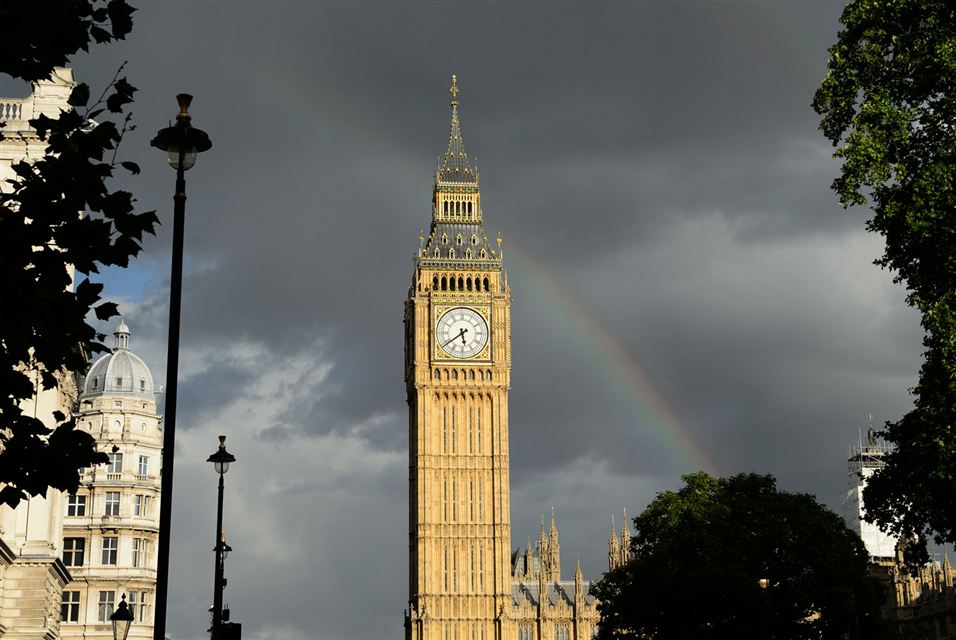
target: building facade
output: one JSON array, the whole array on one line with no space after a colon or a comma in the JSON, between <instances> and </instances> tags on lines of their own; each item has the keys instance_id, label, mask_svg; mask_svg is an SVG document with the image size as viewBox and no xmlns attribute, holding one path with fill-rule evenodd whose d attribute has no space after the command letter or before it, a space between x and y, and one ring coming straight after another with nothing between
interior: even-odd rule
<instances>
[{"instance_id":1,"label":"building facade","mask_svg":"<svg viewBox=\"0 0 956 640\"><path fill-rule=\"evenodd\" d=\"M46 495L22 501L15 509L0 505L0 636L6 640L54 640L60 632L59 609L63 587L72 577L61 559L65 500L60 492L48 491ZM67 100L75 84L70 69L57 68L49 79L34 84L30 95L24 98L0 98L0 121L5 125L0 143L0 190L8 190L7 180L14 177L13 165L23 160L31 161L43 157L47 145L29 124L29 120L42 114L54 118L68 107ZM52 427L57 424L54 411L69 414L76 400L77 386L72 372L60 372L57 389L41 389L37 375L34 397L22 405L23 410L40 418L44 424Z\"/></svg>"},{"instance_id":2,"label":"building facade","mask_svg":"<svg viewBox=\"0 0 956 640\"><path fill-rule=\"evenodd\" d=\"M954 583L956 572L950 562L948 555L944 552L942 561L929 563L913 573L904 570L903 554L908 541L881 531L876 525L863 520L865 509L863 493L869 478L885 466L885 458L892 450L892 446L878 436L871 424L867 432L866 439L851 447L848 460L850 485L843 503L844 517L849 528L860 536L869 555L871 573L883 581L887 588L887 599L882 609L882 618L903 627L910 627L935 640L956 640L956 589Z\"/></svg>"},{"instance_id":3,"label":"building facade","mask_svg":"<svg viewBox=\"0 0 956 640\"><path fill-rule=\"evenodd\" d=\"M405 305L405 377L409 415L409 607L405 620L407 640L503 640L507 638L562 640L590 637L594 616L585 616L585 609L595 609L582 578L573 586L561 584L556 527L553 546L547 548L554 558L518 574L511 558L508 398L511 371L510 290L504 269L500 235L493 243L485 232L477 168L468 159L461 132L457 81L452 76L450 129L447 147L434 176L430 232L422 236ZM552 621L557 611L573 613L559 624Z\"/></svg>"},{"instance_id":4,"label":"building facade","mask_svg":"<svg viewBox=\"0 0 956 640\"><path fill-rule=\"evenodd\" d=\"M78 428L94 436L98 449L110 456L109 464L83 470L81 486L75 495L67 496L63 532L63 560L74 579L64 588L60 614L62 638L112 638L110 616L124 594L134 618L128 638L153 638L153 597L156 579L156 550L159 527L160 475L162 436L151 372L142 359L129 349L130 330L122 320L114 331L114 350L96 360L85 377L75 416Z\"/></svg>"}]
</instances>

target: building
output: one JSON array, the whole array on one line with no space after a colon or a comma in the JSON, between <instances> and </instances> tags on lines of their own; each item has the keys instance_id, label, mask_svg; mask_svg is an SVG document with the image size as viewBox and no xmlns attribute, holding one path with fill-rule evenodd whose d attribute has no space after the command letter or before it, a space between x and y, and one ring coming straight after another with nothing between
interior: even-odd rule
<instances>
[{"instance_id":1,"label":"building","mask_svg":"<svg viewBox=\"0 0 956 640\"><path fill-rule=\"evenodd\" d=\"M405 307L405 377L409 415L409 606L405 623L407 640L503 640L508 638L569 640L590 637L598 614L578 569L573 587L561 581L557 531L542 544L539 540L538 561L521 566L514 565L511 547L508 416L511 360L510 291L504 269L500 235L493 243L485 231L477 168L471 164L464 146L458 112L458 86L452 76L451 123L447 147L434 175L431 227L427 238L422 235Z\"/></svg>"},{"instance_id":2,"label":"building","mask_svg":"<svg viewBox=\"0 0 956 640\"><path fill-rule=\"evenodd\" d=\"M863 492L869 478L885 465L885 458L891 450L890 445L878 437L871 425L867 432L866 442L862 440L851 447L848 458L849 486L842 504L844 518L848 527L860 536L871 558L890 560L894 559L897 539L880 530L876 525L863 520L864 513Z\"/></svg>"},{"instance_id":3,"label":"building","mask_svg":"<svg viewBox=\"0 0 956 640\"><path fill-rule=\"evenodd\" d=\"M6 640L52 640L60 634L59 613L62 590L71 577L61 558L65 501L62 494L50 490L47 495L22 501L15 509L0 505L0 636ZM70 69L57 68L49 79L34 84L30 95L24 98L0 98L0 121L5 125L0 143L0 189L8 188L6 181L14 177L12 165L20 161L42 158L47 146L29 125L29 120L42 114L54 118L67 108L67 100L75 84ZM24 411L34 414L50 427L56 425L54 410L68 415L74 405L78 388L71 372L62 372L58 375L59 385L54 389L41 389L37 380L35 397L23 404Z\"/></svg>"},{"instance_id":4,"label":"building","mask_svg":"<svg viewBox=\"0 0 956 640\"><path fill-rule=\"evenodd\" d=\"M113 350L95 361L86 376L75 413L78 427L95 438L98 449L107 453L110 459L108 465L83 470L80 488L75 495L68 496L63 524L63 560L74 579L64 588L60 614L62 638L112 638L110 616L124 594L134 616L128 638L153 638L153 598L156 580L156 551L159 527L160 477L162 435L151 372L142 359L129 349L130 330L122 320L115 329Z\"/></svg>"},{"instance_id":5,"label":"building","mask_svg":"<svg viewBox=\"0 0 956 640\"><path fill-rule=\"evenodd\" d=\"M934 562L922 567L915 574L904 571L903 556L907 541L885 533L875 525L863 520L865 509L863 494L868 478L886 465L885 458L892 450L892 446L877 436L871 423L865 440L851 447L848 461L850 486L843 502L844 517L848 527L860 536L870 556L871 573L882 580L887 588L887 600L882 609L882 618L902 626L919 627L922 633L936 640L956 640L956 590L953 585L956 573L945 551L941 562Z\"/></svg>"}]
</instances>

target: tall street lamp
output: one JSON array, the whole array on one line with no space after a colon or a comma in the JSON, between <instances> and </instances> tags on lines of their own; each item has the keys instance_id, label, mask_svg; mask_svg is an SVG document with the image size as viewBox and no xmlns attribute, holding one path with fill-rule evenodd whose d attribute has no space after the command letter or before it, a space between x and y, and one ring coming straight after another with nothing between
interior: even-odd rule
<instances>
[{"instance_id":1,"label":"tall street lamp","mask_svg":"<svg viewBox=\"0 0 956 640\"><path fill-rule=\"evenodd\" d=\"M228 471L230 464L236 461L235 457L226 450L225 445L226 435L219 435L219 446L216 452L209 457L206 461L213 463L215 471L219 476L215 555L215 576L213 614L211 633L212 640L221 640L222 612L222 598L224 585L223 574L223 557L226 547L222 532L223 497L224 491L224 475Z\"/></svg>"},{"instance_id":2,"label":"tall street lamp","mask_svg":"<svg viewBox=\"0 0 956 640\"><path fill-rule=\"evenodd\" d=\"M134 617L125 600L125 594L123 594L121 601L110 617L112 624L113 640L126 640Z\"/></svg>"},{"instance_id":3,"label":"tall street lamp","mask_svg":"<svg viewBox=\"0 0 956 640\"><path fill-rule=\"evenodd\" d=\"M177 173L174 198L174 215L167 355L166 395L163 422L163 434L159 542L157 552L157 575L153 640L165 640L172 502L179 347L185 205L186 198L184 173L195 165L197 154L211 148L211 141L205 132L192 126L188 110L192 100L190 94L178 94L177 99L180 110L176 117L176 123L159 131L150 144L166 152L169 164Z\"/></svg>"}]
</instances>

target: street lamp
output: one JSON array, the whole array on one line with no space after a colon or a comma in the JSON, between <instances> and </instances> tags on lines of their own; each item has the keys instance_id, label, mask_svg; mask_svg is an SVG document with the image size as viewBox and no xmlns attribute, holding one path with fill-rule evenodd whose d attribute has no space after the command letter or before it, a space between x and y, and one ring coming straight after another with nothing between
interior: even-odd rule
<instances>
[{"instance_id":1,"label":"street lamp","mask_svg":"<svg viewBox=\"0 0 956 640\"><path fill-rule=\"evenodd\" d=\"M206 460L213 464L215 471L219 476L215 554L215 574L212 630L212 640L220 640L221 636L222 614L222 596L224 584L223 575L223 556L227 546L223 538L222 529L223 500L224 488L224 475L228 471L230 464L236 461L235 457L226 450L225 445L226 435L219 435L219 446L216 452Z\"/></svg>"},{"instance_id":2,"label":"street lamp","mask_svg":"<svg viewBox=\"0 0 956 640\"><path fill-rule=\"evenodd\" d=\"M765 640L769 640L770 636L769 629L769 625L767 599L768 590L770 583L768 578L760 578L757 582L761 595L761 609L762 615L763 633Z\"/></svg>"},{"instance_id":3,"label":"street lamp","mask_svg":"<svg viewBox=\"0 0 956 640\"><path fill-rule=\"evenodd\" d=\"M189 94L178 94L177 99L180 108L175 124L160 130L150 144L165 151L170 165L177 173L174 197L174 214L167 355L167 379L163 426L163 432L160 515L154 626L153 640L165 640L172 501L179 348L185 203L186 199L184 172L194 166L197 154L211 148L211 142L205 132L193 127L188 111L192 98Z\"/></svg>"},{"instance_id":4,"label":"street lamp","mask_svg":"<svg viewBox=\"0 0 956 640\"><path fill-rule=\"evenodd\" d=\"M121 601L110 617L112 624L113 640L126 640L128 635L131 624L134 618L125 600L126 596L123 593Z\"/></svg>"}]
</instances>

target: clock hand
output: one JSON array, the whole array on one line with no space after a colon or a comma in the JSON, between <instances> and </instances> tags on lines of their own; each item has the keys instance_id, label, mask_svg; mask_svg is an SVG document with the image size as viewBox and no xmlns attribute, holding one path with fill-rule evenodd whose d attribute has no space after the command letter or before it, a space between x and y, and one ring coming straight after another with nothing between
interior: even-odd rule
<instances>
[{"instance_id":1,"label":"clock hand","mask_svg":"<svg viewBox=\"0 0 956 640\"><path fill-rule=\"evenodd\" d=\"M467 330L467 328L462 328L459 333L459 334L454 336L450 339L441 345L442 347L446 346L458 338L461 337L464 342L464 334Z\"/></svg>"}]
</instances>

